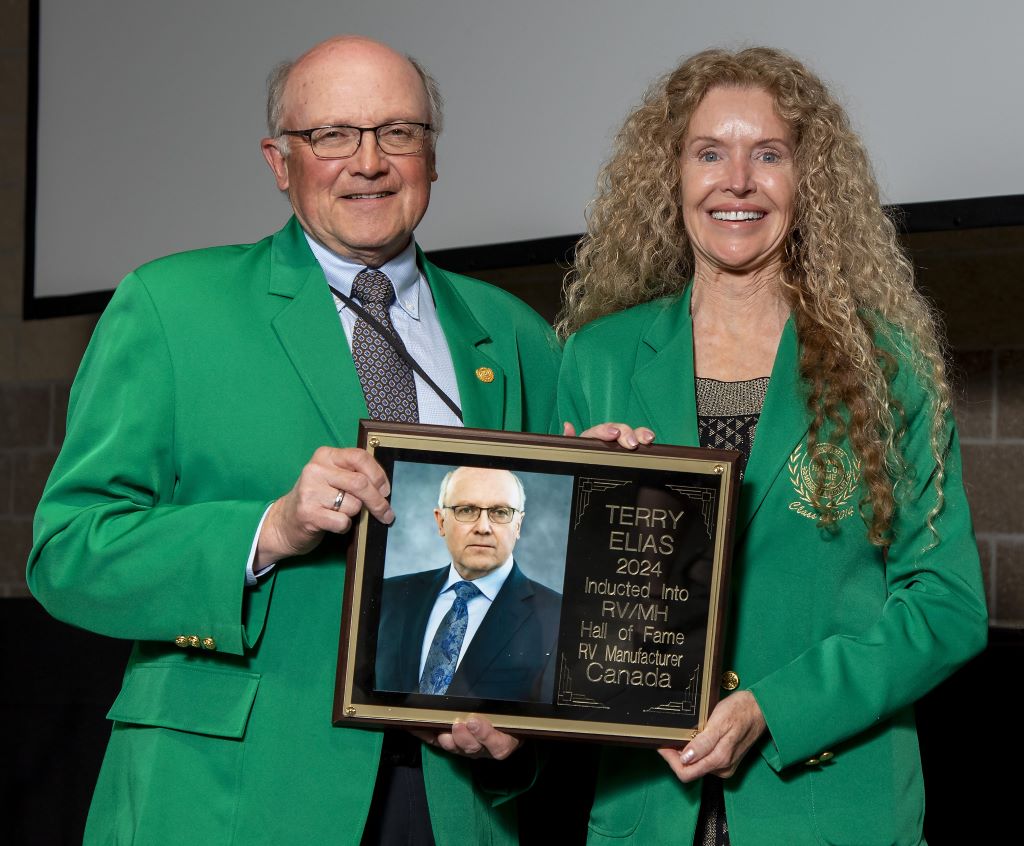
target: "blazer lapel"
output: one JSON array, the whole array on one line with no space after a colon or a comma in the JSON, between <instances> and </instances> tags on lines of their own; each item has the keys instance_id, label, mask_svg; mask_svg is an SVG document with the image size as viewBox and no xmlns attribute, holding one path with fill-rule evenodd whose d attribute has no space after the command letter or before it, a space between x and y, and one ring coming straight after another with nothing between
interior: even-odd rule
<instances>
[{"instance_id":1,"label":"blazer lapel","mask_svg":"<svg viewBox=\"0 0 1024 846\"><path fill-rule=\"evenodd\" d=\"M456 692L472 690L480 676L502 652L507 644L532 612L526 600L533 595L532 587L514 563L512 570L498 593L463 657L452 684Z\"/></svg>"},{"instance_id":2,"label":"blazer lapel","mask_svg":"<svg viewBox=\"0 0 1024 846\"><path fill-rule=\"evenodd\" d=\"M499 363L486 352L491 341L489 334L474 316L445 273L428 261L418 249L418 259L433 296L439 320L448 344L457 381L465 425L481 428L501 429L504 418L505 372Z\"/></svg>"},{"instance_id":3,"label":"blazer lapel","mask_svg":"<svg viewBox=\"0 0 1024 846\"><path fill-rule=\"evenodd\" d=\"M426 628L439 592L444 584L450 568L446 566L436 570L425 573L421 583L416 585L417 595L409 608L409 616L403 628L401 650L401 682L403 690L417 690L419 686L419 666L424 638L433 639L434 632L427 632Z\"/></svg>"},{"instance_id":4,"label":"blazer lapel","mask_svg":"<svg viewBox=\"0 0 1024 846\"><path fill-rule=\"evenodd\" d=\"M740 491L737 536L743 532L759 508L771 486L795 447L807 431L809 423L805 400L806 392L799 376L799 349L794 322L791 317L783 330L772 371L768 389L757 427L753 448Z\"/></svg>"},{"instance_id":5,"label":"blazer lapel","mask_svg":"<svg viewBox=\"0 0 1024 846\"><path fill-rule=\"evenodd\" d=\"M321 268L310 251L297 221L293 218L275 237L272 248L269 294L291 300L272 321L277 336L337 444L352 443L358 420L368 415L361 387L331 295Z\"/></svg>"},{"instance_id":6,"label":"blazer lapel","mask_svg":"<svg viewBox=\"0 0 1024 846\"><path fill-rule=\"evenodd\" d=\"M689 445L698 445L692 322L690 315L691 283L678 298L668 302L665 308L650 324L641 341L650 358L639 360L633 384L635 398L654 430L659 442ZM794 324L791 317L782 332L764 405L759 420L753 449L740 492L737 535L741 535L760 506L770 487L809 425L805 402L806 393L799 378L799 348Z\"/></svg>"},{"instance_id":7,"label":"blazer lapel","mask_svg":"<svg viewBox=\"0 0 1024 846\"><path fill-rule=\"evenodd\" d=\"M657 442L669 444L697 445L698 441L694 372L692 323L690 316L690 299L692 288L690 283L679 297L667 301L665 307L650 324L641 341L642 348L638 357L638 368L631 381L635 398L655 433Z\"/></svg>"}]
</instances>

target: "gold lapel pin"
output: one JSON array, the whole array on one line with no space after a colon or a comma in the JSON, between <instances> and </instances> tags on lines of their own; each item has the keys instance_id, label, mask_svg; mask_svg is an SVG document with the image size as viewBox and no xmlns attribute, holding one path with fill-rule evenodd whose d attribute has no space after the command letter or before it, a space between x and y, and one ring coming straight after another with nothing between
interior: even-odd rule
<instances>
[{"instance_id":1,"label":"gold lapel pin","mask_svg":"<svg viewBox=\"0 0 1024 846\"><path fill-rule=\"evenodd\" d=\"M482 382L486 383L490 383L494 381L495 377L494 371L488 367L478 367L475 372L476 377Z\"/></svg>"}]
</instances>

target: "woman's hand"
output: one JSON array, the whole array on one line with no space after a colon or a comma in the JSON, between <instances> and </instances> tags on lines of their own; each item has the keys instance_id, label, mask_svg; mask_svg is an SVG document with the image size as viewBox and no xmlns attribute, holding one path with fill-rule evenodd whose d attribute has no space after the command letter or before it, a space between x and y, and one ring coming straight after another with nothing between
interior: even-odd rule
<instances>
[{"instance_id":1,"label":"woman's hand","mask_svg":"<svg viewBox=\"0 0 1024 846\"><path fill-rule=\"evenodd\" d=\"M608 442L616 442L621 446L628 449L636 449L639 444L650 444L655 439L655 433L647 427L632 428L628 424L608 422L587 428L579 437L592 438ZM569 437L576 437L575 428L571 422L563 422L563 435Z\"/></svg>"},{"instance_id":2,"label":"woman's hand","mask_svg":"<svg viewBox=\"0 0 1024 846\"><path fill-rule=\"evenodd\" d=\"M671 748L663 748L658 751L679 779L685 783L709 774L725 778L732 775L751 746L765 730L766 723L757 701L749 691L740 691L721 700L713 711L704 730L682 750Z\"/></svg>"}]
</instances>

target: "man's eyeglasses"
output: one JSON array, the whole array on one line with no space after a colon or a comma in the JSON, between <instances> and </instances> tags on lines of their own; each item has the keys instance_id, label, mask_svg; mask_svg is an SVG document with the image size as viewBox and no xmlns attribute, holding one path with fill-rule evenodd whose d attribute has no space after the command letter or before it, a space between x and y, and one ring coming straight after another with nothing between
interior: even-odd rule
<instances>
[{"instance_id":1,"label":"man's eyeglasses","mask_svg":"<svg viewBox=\"0 0 1024 846\"><path fill-rule=\"evenodd\" d=\"M380 150L387 155L411 155L421 152L428 133L432 131L431 124L401 121L374 127L360 127L345 125L331 125L302 130L283 130L280 135L304 138L310 145L314 156L323 159L339 159L351 157L359 149L364 132L373 133Z\"/></svg>"},{"instance_id":2,"label":"man's eyeglasses","mask_svg":"<svg viewBox=\"0 0 1024 846\"><path fill-rule=\"evenodd\" d=\"M443 508L451 510L456 520L465 523L471 523L479 519L481 512L486 512L490 522L501 524L507 524L511 522L515 514L519 509L503 505L488 507L482 507L475 505L462 504L454 506L443 506Z\"/></svg>"}]
</instances>

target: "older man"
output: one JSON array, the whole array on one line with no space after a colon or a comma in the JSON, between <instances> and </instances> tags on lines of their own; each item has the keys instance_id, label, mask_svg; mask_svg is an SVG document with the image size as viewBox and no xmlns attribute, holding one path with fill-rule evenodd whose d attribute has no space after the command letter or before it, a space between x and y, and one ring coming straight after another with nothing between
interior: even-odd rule
<instances>
[{"instance_id":1,"label":"older man","mask_svg":"<svg viewBox=\"0 0 1024 846\"><path fill-rule=\"evenodd\" d=\"M389 578L384 581L376 661L377 689L516 701L549 701L552 693L561 596L524 575L512 555L525 515L525 494L520 478L507 470L462 466L444 476L433 517L450 553L450 564L438 569Z\"/></svg>"},{"instance_id":2,"label":"older man","mask_svg":"<svg viewBox=\"0 0 1024 846\"><path fill-rule=\"evenodd\" d=\"M358 418L399 419L535 431L548 428L559 348L541 319L516 299L485 284L436 269L418 252L412 237L437 176L433 146L441 121L436 85L417 65L381 44L354 36L324 42L272 75L269 98L270 134L261 148L295 214L282 230L259 243L182 253L143 266L124 279L96 330L72 392L66 440L38 510L28 577L33 592L55 616L91 630L136 641L121 691L109 713L114 728L91 808L86 842L352 844L363 842L513 842L514 825L509 807L475 790L468 756L507 757L517 742L476 719L430 739L433 746L384 748L378 732L332 728L331 712L344 574L345 535L363 504L376 519L391 521L388 480L366 453L353 448ZM409 821L394 813L396 795L401 808L414 807Z\"/></svg>"}]
</instances>

